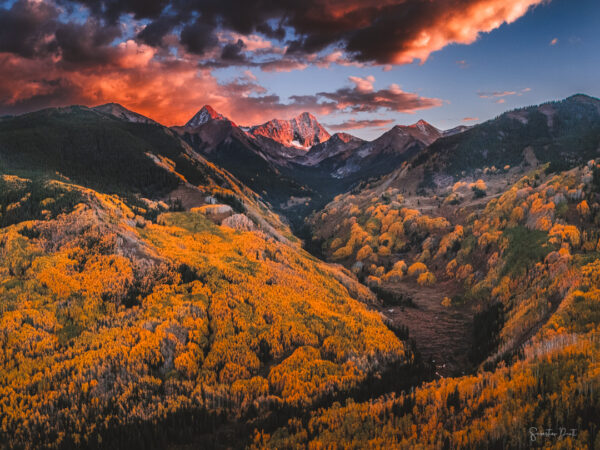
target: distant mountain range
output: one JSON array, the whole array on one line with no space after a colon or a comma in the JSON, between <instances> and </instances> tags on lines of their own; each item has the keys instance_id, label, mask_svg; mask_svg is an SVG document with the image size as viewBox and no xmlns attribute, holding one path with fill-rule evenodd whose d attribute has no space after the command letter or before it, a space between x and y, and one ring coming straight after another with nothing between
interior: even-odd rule
<instances>
[{"instance_id":1,"label":"distant mountain range","mask_svg":"<svg viewBox=\"0 0 600 450\"><path fill-rule=\"evenodd\" d=\"M492 120L470 127L463 126L443 131L422 120L408 126L395 126L370 142L345 133L330 135L313 115L303 113L289 120L274 119L258 126L241 127L208 105L203 106L185 125L167 128L144 116L113 103L90 108L78 106L49 109L19 116L0 118L0 154L3 164L31 165L35 160L70 177L146 192L165 193L181 181L179 175L192 185L198 174L186 167L211 162L233 175L239 184L250 189L299 228L306 216L331 200L335 195L345 192L362 182L396 172L422 190L440 183L448 183L479 170L530 163L550 163L554 167L567 167L595 156L600 146L600 100L583 95L575 95L566 100L510 111ZM174 161L176 174L157 168L157 161L147 159L148 152Z\"/></svg>"},{"instance_id":2,"label":"distant mountain range","mask_svg":"<svg viewBox=\"0 0 600 450\"><path fill-rule=\"evenodd\" d=\"M368 142L346 133L329 134L313 115L306 112L288 120L274 119L261 125L242 128L206 104L183 126L172 128L198 152L214 163L228 170L248 186L257 192L294 222L300 223L307 213L363 179L384 175L412 157L446 133L421 120L411 126L396 126L373 141ZM461 132L462 128L451 133Z\"/></svg>"}]
</instances>

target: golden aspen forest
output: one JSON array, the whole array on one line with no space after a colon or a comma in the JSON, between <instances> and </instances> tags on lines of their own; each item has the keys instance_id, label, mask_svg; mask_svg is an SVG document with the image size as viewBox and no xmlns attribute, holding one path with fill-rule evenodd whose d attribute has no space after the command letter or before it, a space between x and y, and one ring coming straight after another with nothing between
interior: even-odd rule
<instances>
[{"instance_id":1,"label":"golden aspen forest","mask_svg":"<svg viewBox=\"0 0 600 450\"><path fill-rule=\"evenodd\" d=\"M316 411L304 422L293 421L271 434L256 432L255 448L327 447L460 448L516 448L528 441L531 446L542 445L523 423L542 431L561 425L581 432L556 444L556 448L599 448L598 426L600 374L600 283L599 239L600 203L600 165L594 160L556 176L541 169L522 177L501 195L487 201L484 207L469 214L445 217L421 213L403 206L403 197L390 187L376 196L377 188L360 197L350 195L338 198L314 218L318 237L332 260L342 260L373 285L391 288L400 283L427 283L459 283L462 294L446 301L448 306L477 299L487 311L501 311L495 317L480 313L484 329L496 326L495 344L475 375L439 380L408 391L396 392L365 403L348 400ZM318 234L324 230L333 230L332 235Z\"/></svg>"},{"instance_id":2,"label":"golden aspen forest","mask_svg":"<svg viewBox=\"0 0 600 450\"><path fill-rule=\"evenodd\" d=\"M206 207L171 213L165 204L150 201L128 204L117 196L102 194L65 181L2 175L1 291L2 303L1 441L13 448L35 441L49 447L160 446L159 442L184 442L234 421L246 420L249 448L343 447L442 448L516 447L532 438L523 423L542 430L560 423L579 432L563 439L558 448L593 448L598 446L600 285L599 232L600 163L592 161L557 175L539 169L526 174L500 195L485 201L468 214L433 215L454 210L420 211L406 207L404 198L394 188L337 198L313 219L317 231L333 230L335 238L317 234L331 260L343 262L350 270L320 262L293 243L283 243L261 231L240 231L216 223ZM419 286L451 283L462 294L443 298L449 310L464 302L478 302L481 348L473 347L479 371L467 376L440 378L418 386L372 376L388 367L402 367L391 374L427 373L401 333L394 334L379 313L371 309L378 299L357 281L352 271L373 288L389 289L406 284ZM366 384L383 395L366 401L359 388Z\"/></svg>"},{"instance_id":3,"label":"golden aspen forest","mask_svg":"<svg viewBox=\"0 0 600 450\"><path fill-rule=\"evenodd\" d=\"M39 210L44 220L25 220L2 228L0 243L2 257L1 274L2 319L0 323L2 348L0 441L11 447L34 441L50 447L125 445L183 435L215 421L255 416L286 407L307 407L332 392L351 390L387 363L406 362L409 353L376 313L370 311L359 301L373 296L341 268L328 267L297 248L279 243L262 233L239 231L215 224L198 212L161 212L154 223L140 216L149 211L130 208L117 197L100 194L75 185L5 176L1 179L6 197L1 217L5 225L28 213L21 209Z\"/></svg>"},{"instance_id":4,"label":"golden aspen forest","mask_svg":"<svg viewBox=\"0 0 600 450\"><path fill-rule=\"evenodd\" d=\"M600 450L600 119L599 1L591 0L429 0L344 1L0 0L0 450L522 450L527 449Z\"/></svg>"}]
</instances>

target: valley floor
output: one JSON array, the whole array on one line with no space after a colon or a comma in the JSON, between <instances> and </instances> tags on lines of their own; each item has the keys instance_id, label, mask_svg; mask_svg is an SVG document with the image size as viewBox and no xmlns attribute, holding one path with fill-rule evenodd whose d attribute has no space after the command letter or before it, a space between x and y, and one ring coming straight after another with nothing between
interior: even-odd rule
<instances>
[{"instance_id":1,"label":"valley floor","mask_svg":"<svg viewBox=\"0 0 600 450\"><path fill-rule=\"evenodd\" d=\"M447 283L440 283L435 286L419 286L412 283L397 283L389 286L390 291L412 299L413 306L382 306L377 308L395 327L403 326L408 328L410 338L414 339L417 349L425 361L431 361L435 365L436 375L440 377L459 376L469 372L471 367L468 356L472 343L472 329L473 313L471 305L453 305L448 307L442 306L442 301L445 296L451 296L454 287Z\"/></svg>"}]
</instances>

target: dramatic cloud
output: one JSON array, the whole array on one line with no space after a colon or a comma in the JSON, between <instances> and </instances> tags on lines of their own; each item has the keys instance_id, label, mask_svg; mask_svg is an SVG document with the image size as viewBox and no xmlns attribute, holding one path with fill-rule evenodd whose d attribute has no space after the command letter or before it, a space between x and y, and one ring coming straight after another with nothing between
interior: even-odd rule
<instances>
[{"instance_id":1,"label":"dramatic cloud","mask_svg":"<svg viewBox=\"0 0 600 450\"><path fill-rule=\"evenodd\" d=\"M0 10L0 52L8 52L25 57L30 58L40 54L47 54L52 48L51 41L57 26L56 20L60 12L56 8L43 2L31 2L19 0L9 9Z\"/></svg>"},{"instance_id":2,"label":"dramatic cloud","mask_svg":"<svg viewBox=\"0 0 600 450\"><path fill-rule=\"evenodd\" d=\"M391 119L372 119L358 120L353 119L337 124L328 124L327 127L332 130L337 132L340 131L344 131L367 128L381 128L386 127L392 124L395 121Z\"/></svg>"},{"instance_id":3,"label":"dramatic cloud","mask_svg":"<svg viewBox=\"0 0 600 450\"><path fill-rule=\"evenodd\" d=\"M333 92L321 92L316 95L334 102L338 110L357 112L391 111L395 112L412 113L418 110L440 106L444 103L440 99L423 97L413 93L404 92L400 87L394 84L385 89L375 90L373 85L375 78L371 76L365 78L355 77L348 78L355 86L341 88Z\"/></svg>"},{"instance_id":4,"label":"dramatic cloud","mask_svg":"<svg viewBox=\"0 0 600 450\"><path fill-rule=\"evenodd\" d=\"M472 43L482 33L514 21L545 0L363 0L231 0L189 2L177 0L17 0L0 5L0 113L18 113L41 107L73 103L94 104L114 100L169 124L184 122L202 103L210 103L239 122L292 114L304 108L323 115L337 111L380 111L409 112L441 105L441 100L404 92L397 84L378 90L374 88L374 79L352 77L353 86L332 91L282 99L259 88L250 76L232 83L218 82L213 69L232 66L269 72L279 72L334 65L357 66L377 64L388 70L392 65L427 59L431 53L451 43Z\"/></svg>"},{"instance_id":5,"label":"dramatic cloud","mask_svg":"<svg viewBox=\"0 0 600 450\"><path fill-rule=\"evenodd\" d=\"M167 125L179 125L185 123L203 104L209 104L239 124L255 124L277 117L292 117L305 110L324 115L336 111L334 103L319 101L315 96L296 96L285 102L276 95L269 94L265 88L257 84L253 74L248 73L228 83L221 83L207 70L200 70L184 61L162 62L152 59L155 49L129 41L115 47L110 64L92 68L81 67L76 71L54 64L50 57L44 60L19 58L5 53L0 53L0 65L3 75L0 79L0 98L6 99L0 107L0 114L16 114L51 106L70 104L96 105L108 102L116 102Z\"/></svg>"},{"instance_id":6,"label":"dramatic cloud","mask_svg":"<svg viewBox=\"0 0 600 450\"><path fill-rule=\"evenodd\" d=\"M403 64L418 60L425 61L431 53L453 43L469 44L475 41L481 33L492 31L504 23L512 23L544 0L310 0L302 2L295 0L224 0L217 2L189 2L170 0L58 0L63 6L79 3L89 9L92 15L108 24L113 24L125 15L132 15L135 20L145 19L151 21L137 36L147 45L159 46L168 33L179 33L180 42L187 51L202 56L220 41L219 35L230 33L235 44L241 38L247 52L277 48L270 40L284 43L287 54L310 55L321 52L330 53L332 48L344 51L352 61L382 64Z\"/></svg>"}]
</instances>

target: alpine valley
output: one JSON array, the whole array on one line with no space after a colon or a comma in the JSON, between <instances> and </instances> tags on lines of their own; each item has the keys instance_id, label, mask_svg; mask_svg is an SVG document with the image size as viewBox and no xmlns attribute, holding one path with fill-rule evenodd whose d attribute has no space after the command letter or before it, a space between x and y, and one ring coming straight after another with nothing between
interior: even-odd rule
<instances>
[{"instance_id":1,"label":"alpine valley","mask_svg":"<svg viewBox=\"0 0 600 450\"><path fill-rule=\"evenodd\" d=\"M422 120L408 126L396 125L369 142L347 133L330 134L310 112L243 128L206 104L182 126L168 127L118 104L50 108L0 118L0 448L407 448L600 448L600 100L580 94L559 101L508 111L489 121L444 131ZM542 440L536 430L562 432L560 439Z\"/></svg>"}]
</instances>

